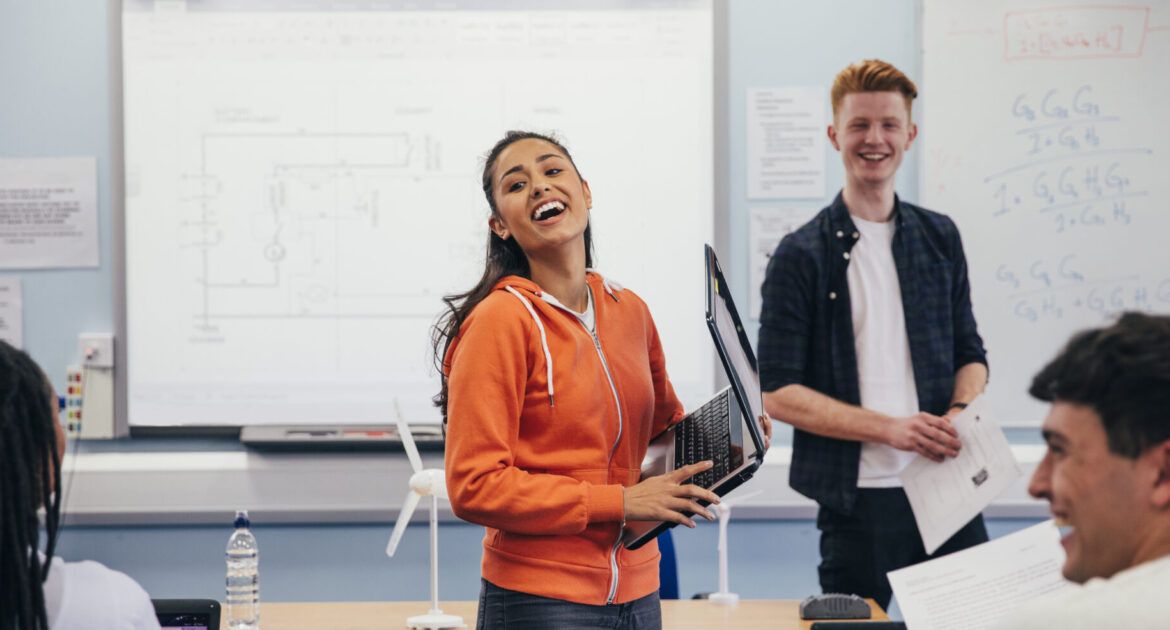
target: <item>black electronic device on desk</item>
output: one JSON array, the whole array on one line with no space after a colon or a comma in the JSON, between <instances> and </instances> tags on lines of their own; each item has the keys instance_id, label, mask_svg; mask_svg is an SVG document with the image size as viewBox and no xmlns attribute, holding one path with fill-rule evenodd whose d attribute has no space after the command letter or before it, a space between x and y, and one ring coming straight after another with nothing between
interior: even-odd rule
<instances>
[{"instance_id":1,"label":"black electronic device on desk","mask_svg":"<svg viewBox=\"0 0 1170 630\"><path fill-rule=\"evenodd\" d=\"M811 623L811 630L906 630L906 626L903 622L889 621L855 621L871 619L872 613L869 603L857 595L836 593L809 596L800 603L800 617L805 620L825 620Z\"/></svg>"},{"instance_id":2,"label":"black electronic device on desk","mask_svg":"<svg viewBox=\"0 0 1170 630\"><path fill-rule=\"evenodd\" d=\"M217 601L201 599L151 599L153 604L160 627L164 630L174 629L191 630L219 630L221 625L220 620L221 607Z\"/></svg>"},{"instance_id":3,"label":"black electronic device on desk","mask_svg":"<svg viewBox=\"0 0 1170 630\"><path fill-rule=\"evenodd\" d=\"M872 614L869 604L862 598L856 595L836 593L828 593L826 594L809 596L801 602L799 607L801 619L807 620L838 619L870 619Z\"/></svg>"},{"instance_id":4,"label":"black electronic device on desk","mask_svg":"<svg viewBox=\"0 0 1170 630\"><path fill-rule=\"evenodd\" d=\"M258 450L276 451L403 451L402 441L396 425L343 426L313 425L295 425L291 426L246 426L241 429L240 440L244 446ZM409 426L419 451L441 451L444 447L443 427L438 424L421 424Z\"/></svg>"}]
</instances>

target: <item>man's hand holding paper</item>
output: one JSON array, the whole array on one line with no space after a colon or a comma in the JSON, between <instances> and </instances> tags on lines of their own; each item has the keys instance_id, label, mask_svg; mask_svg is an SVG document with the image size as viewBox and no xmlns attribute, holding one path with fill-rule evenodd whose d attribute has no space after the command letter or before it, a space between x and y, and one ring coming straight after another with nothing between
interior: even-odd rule
<instances>
[{"instance_id":1,"label":"man's hand holding paper","mask_svg":"<svg viewBox=\"0 0 1170 630\"><path fill-rule=\"evenodd\" d=\"M914 452L934 462L941 462L946 458L956 457L961 447L958 433L947 418L923 412L901 419L891 424L891 436L888 443L896 449Z\"/></svg>"},{"instance_id":2,"label":"man's hand holding paper","mask_svg":"<svg viewBox=\"0 0 1170 630\"><path fill-rule=\"evenodd\" d=\"M948 424L962 445L954 456L941 460L919 456L900 475L927 553L932 553L1019 478L1021 472L1002 430L990 414L984 396L973 400L968 407L955 415Z\"/></svg>"}]
</instances>

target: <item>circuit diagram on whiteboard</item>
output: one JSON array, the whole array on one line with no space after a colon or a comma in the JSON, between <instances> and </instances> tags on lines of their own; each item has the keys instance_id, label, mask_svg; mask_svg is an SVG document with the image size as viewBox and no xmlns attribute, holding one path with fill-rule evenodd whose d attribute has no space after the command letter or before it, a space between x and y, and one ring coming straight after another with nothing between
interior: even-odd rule
<instances>
[{"instance_id":1,"label":"circuit diagram on whiteboard","mask_svg":"<svg viewBox=\"0 0 1170 630\"><path fill-rule=\"evenodd\" d=\"M195 318L197 327L213 330L218 320L245 318L392 318L412 315L402 301L418 301L418 315L427 317L434 309L434 295L387 283L385 292L362 289L346 278L367 276L361 267L368 263L402 269L409 268L410 260L396 261L395 250L410 258L394 225L403 216L392 207L404 189L429 176L441 177L441 143L427 135L299 133L206 133L201 140L202 171L180 174L181 245L185 255L197 254L199 269L194 288L201 292L201 307Z\"/></svg>"}]
</instances>

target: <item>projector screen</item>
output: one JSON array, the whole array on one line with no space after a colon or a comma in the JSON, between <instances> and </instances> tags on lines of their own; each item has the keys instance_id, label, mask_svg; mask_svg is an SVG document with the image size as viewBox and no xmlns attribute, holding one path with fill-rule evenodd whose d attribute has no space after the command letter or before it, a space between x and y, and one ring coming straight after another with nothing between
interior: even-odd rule
<instances>
[{"instance_id":1,"label":"projector screen","mask_svg":"<svg viewBox=\"0 0 1170 630\"><path fill-rule=\"evenodd\" d=\"M714 357L703 319L703 243L711 240L713 217L712 9L709 1L598 2L480 1L123 1L127 394L130 426L233 426L271 424L386 424L401 416L411 422L437 422L440 416L430 401L440 384L431 353L431 327L442 310L441 296L469 289L482 273L489 210L479 185L482 155L510 128L560 134L592 190L596 269L644 297L656 318L673 383L689 408L712 393Z\"/></svg>"}]
</instances>

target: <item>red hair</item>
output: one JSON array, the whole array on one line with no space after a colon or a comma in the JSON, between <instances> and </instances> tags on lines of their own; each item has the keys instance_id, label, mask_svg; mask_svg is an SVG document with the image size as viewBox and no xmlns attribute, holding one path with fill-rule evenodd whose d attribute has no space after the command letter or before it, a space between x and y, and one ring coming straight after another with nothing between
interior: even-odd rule
<instances>
[{"instance_id":1,"label":"red hair","mask_svg":"<svg viewBox=\"0 0 1170 630\"><path fill-rule=\"evenodd\" d=\"M831 90L831 100L834 116L838 113L845 96L852 93L897 91L904 97L908 114L911 110L912 102L918 94L916 85L906 75L893 65L879 59L868 59L850 65L836 75Z\"/></svg>"}]
</instances>

